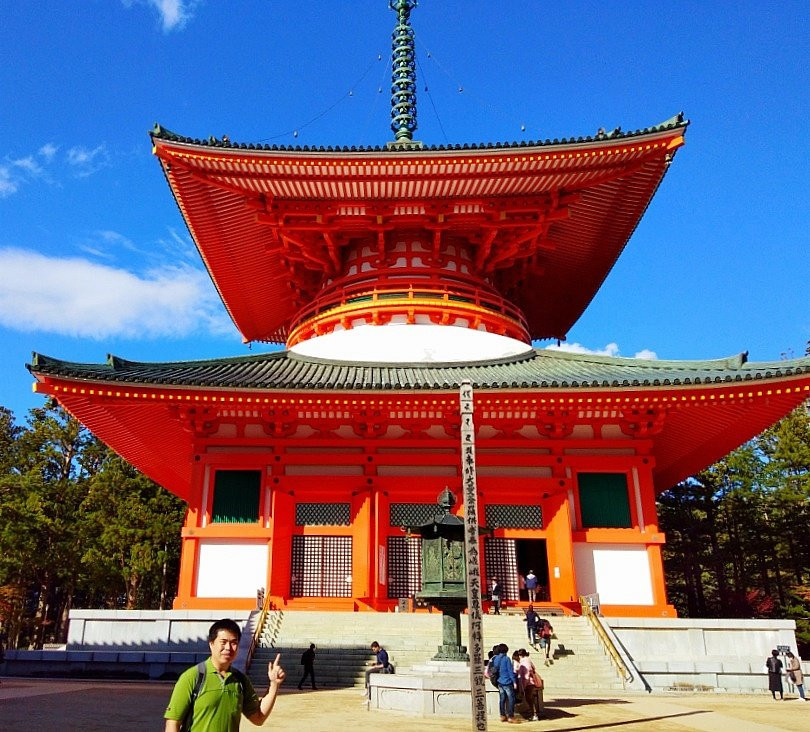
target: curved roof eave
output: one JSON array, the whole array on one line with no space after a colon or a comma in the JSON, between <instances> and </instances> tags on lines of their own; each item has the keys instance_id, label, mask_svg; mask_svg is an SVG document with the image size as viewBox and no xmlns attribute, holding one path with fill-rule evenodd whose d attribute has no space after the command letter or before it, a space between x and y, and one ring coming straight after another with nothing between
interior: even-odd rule
<instances>
[{"instance_id":1,"label":"curved roof eave","mask_svg":"<svg viewBox=\"0 0 810 732\"><path fill-rule=\"evenodd\" d=\"M164 387L242 390L294 391L333 390L365 391L427 389L440 391L457 388L462 381L469 380L475 388L490 390L537 389L541 390L634 389L730 385L779 379L810 374L810 357L783 361L750 363L745 354L714 360L694 361L663 361L588 355L549 350L534 350L524 355L485 361L457 363L419 363L349 362L307 357L285 351L229 358L158 363L133 362L110 355L105 364L78 364L35 354L27 367L38 379L50 377L101 383ZM370 382L365 376L371 368L379 377Z\"/></svg>"},{"instance_id":2,"label":"curved roof eave","mask_svg":"<svg viewBox=\"0 0 810 732\"><path fill-rule=\"evenodd\" d=\"M608 132L601 128L595 135L527 141L475 143L460 143L441 145L425 145L421 143L398 143L394 146L380 145L373 146L339 145L300 145L290 146L262 143L248 143L231 141L226 135L222 137L194 138L178 134L157 123L149 133L152 140L221 149L266 151L271 152L344 153L377 154L382 153L394 155L406 153L410 155L422 153L433 154L438 152L509 151L595 143L630 139L686 127L690 124L681 112L658 124L630 131L623 131L619 126Z\"/></svg>"}]
</instances>

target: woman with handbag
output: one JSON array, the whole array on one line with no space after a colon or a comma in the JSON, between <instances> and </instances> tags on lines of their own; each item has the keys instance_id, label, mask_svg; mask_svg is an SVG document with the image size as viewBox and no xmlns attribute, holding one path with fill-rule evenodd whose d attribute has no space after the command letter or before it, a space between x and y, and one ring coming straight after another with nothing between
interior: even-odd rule
<instances>
[{"instance_id":1,"label":"woman with handbag","mask_svg":"<svg viewBox=\"0 0 810 732\"><path fill-rule=\"evenodd\" d=\"M781 661L778 657L778 650L773 649L770 657L766 659L766 670L768 674L769 684L769 691L771 691L773 698L777 699L777 692L781 700L784 700L784 695L782 681L782 675L783 665Z\"/></svg>"},{"instance_id":2,"label":"woman with handbag","mask_svg":"<svg viewBox=\"0 0 810 732\"><path fill-rule=\"evenodd\" d=\"M520 664L518 678L519 685L523 693L528 710L527 717L534 721L538 721L543 711L543 694L544 684L543 680L538 673L526 649L519 649Z\"/></svg>"},{"instance_id":3,"label":"woman with handbag","mask_svg":"<svg viewBox=\"0 0 810 732\"><path fill-rule=\"evenodd\" d=\"M799 700L806 701L803 680L803 674L800 660L789 650L786 654L787 658L786 665L787 674L789 681L795 685L799 694Z\"/></svg>"}]
</instances>

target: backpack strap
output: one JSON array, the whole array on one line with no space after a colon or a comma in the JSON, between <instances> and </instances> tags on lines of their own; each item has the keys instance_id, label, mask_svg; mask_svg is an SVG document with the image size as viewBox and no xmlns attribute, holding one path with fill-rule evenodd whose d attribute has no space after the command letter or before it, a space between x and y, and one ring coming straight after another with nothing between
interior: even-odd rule
<instances>
[{"instance_id":1,"label":"backpack strap","mask_svg":"<svg viewBox=\"0 0 810 732\"><path fill-rule=\"evenodd\" d=\"M207 672L206 664L204 660L196 665L197 672L195 682L191 696L190 705L181 723L181 732L188 732L191 728L193 722L194 706L196 699L199 695L204 685Z\"/></svg>"}]
</instances>

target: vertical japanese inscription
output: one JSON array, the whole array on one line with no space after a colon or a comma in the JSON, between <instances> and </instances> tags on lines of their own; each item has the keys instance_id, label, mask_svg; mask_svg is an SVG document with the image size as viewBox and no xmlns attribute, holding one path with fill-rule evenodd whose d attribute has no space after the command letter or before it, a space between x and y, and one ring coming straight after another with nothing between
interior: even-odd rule
<instances>
[{"instance_id":1,"label":"vertical japanese inscription","mask_svg":"<svg viewBox=\"0 0 810 732\"><path fill-rule=\"evenodd\" d=\"M470 382L465 380L460 386L461 454L464 510L467 583L467 599L469 618L469 640L472 722L473 732L487 732L486 686L484 676L484 656L482 626L482 590L479 549L477 485L475 462L475 432L473 416L473 390Z\"/></svg>"}]
</instances>

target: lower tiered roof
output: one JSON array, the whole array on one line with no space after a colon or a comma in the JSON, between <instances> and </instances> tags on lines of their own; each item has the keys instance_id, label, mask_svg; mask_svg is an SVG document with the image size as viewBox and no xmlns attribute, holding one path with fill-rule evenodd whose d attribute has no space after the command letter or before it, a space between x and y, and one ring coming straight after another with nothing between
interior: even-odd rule
<instances>
[{"instance_id":1,"label":"lower tiered roof","mask_svg":"<svg viewBox=\"0 0 810 732\"><path fill-rule=\"evenodd\" d=\"M810 395L810 357L774 362L750 363L744 355L709 361L670 361L615 358L535 349L524 355L504 359L457 364L429 363L410 364L356 363L310 358L284 351L233 358L161 363L132 362L111 355L102 365L73 363L35 354L28 368L37 379L36 391L54 396L89 429L146 474L180 496L187 496L197 439L213 435L220 420L263 422L267 439L293 436L297 425L312 425L320 437L339 439L336 430L349 425L359 437L369 435L368 422L376 419L376 433L384 438L386 425L405 425L428 409L439 424L452 425L458 418L458 387L468 379L476 391L476 425L496 431L488 440L526 441L525 428L536 429L551 440L568 434L572 424L621 424L625 437L646 440L646 449L655 461L654 475L660 491L709 465L792 410Z\"/></svg>"},{"instance_id":2,"label":"lower tiered roof","mask_svg":"<svg viewBox=\"0 0 810 732\"><path fill-rule=\"evenodd\" d=\"M71 363L35 353L29 370L37 376L55 375L84 380L126 384L148 384L272 390L286 389L319 390L457 389L465 379L476 389L567 389L678 386L705 384L726 384L810 374L810 358L749 364L746 354L705 361L670 361L586 355L548 349L536 350L502 359L459 363L434 363L390 364L379 362L356 362L321 359L283 351L229 358L156 363L129 361L110 354L104 364Z\"/></svg>"}]
</instances>

